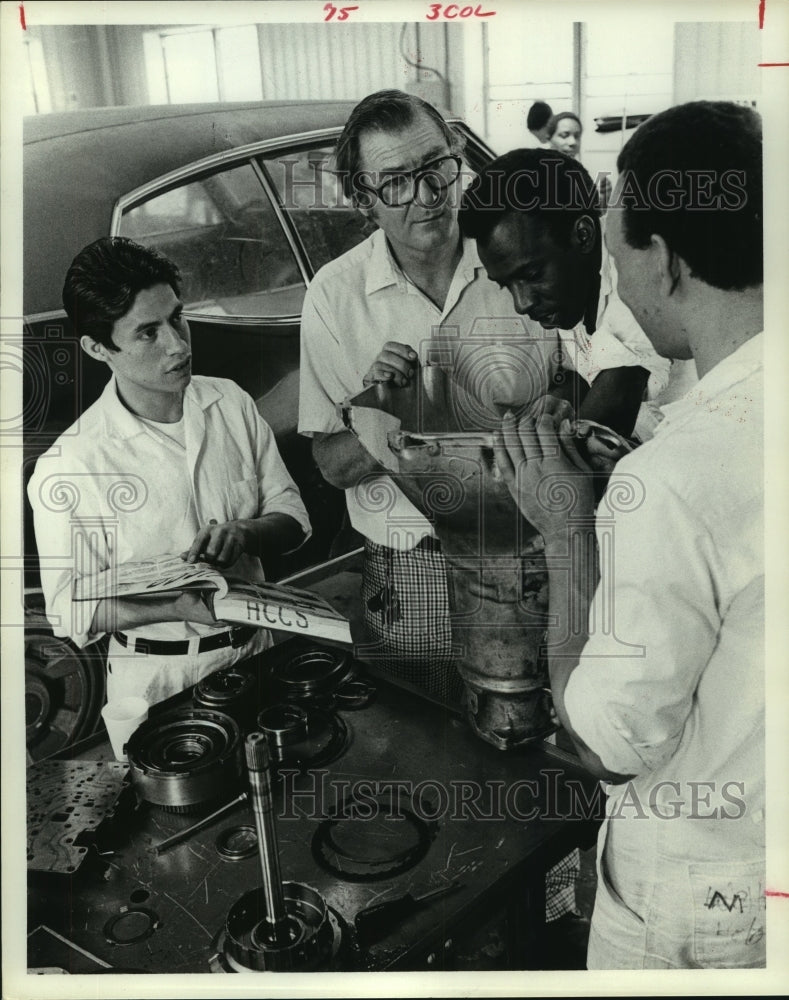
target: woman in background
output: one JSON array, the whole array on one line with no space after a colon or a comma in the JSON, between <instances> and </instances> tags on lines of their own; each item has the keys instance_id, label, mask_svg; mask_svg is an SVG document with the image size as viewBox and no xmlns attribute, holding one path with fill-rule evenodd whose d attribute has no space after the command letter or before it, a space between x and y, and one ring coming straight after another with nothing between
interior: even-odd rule
<instances>
[{"instance_id":1,"label":"woman in background","mask_svg":"<svg viewBox=\"0 0 789 1000\"><path fill-rule=\"evenodd\" d=\"M572 112L561 112L552 116L546 128L549 146L576 159L579 154L583 128L580 119Z\"/></svg>"},{"instance_id":2,"label":"woman in background","mask_svg":"<svg viewBox=\"0 0 789 1000\"><path fill-rule=\"evenodd\" d=\"M579 117L572 112L561 112L552 116L546 127L550 147L574 158L579 157L583 127ZM597 179L596 184L599 196L599 206L601 211L605 211L611 194L611 182L606 174Z\"/></svg>"}]
</instances>

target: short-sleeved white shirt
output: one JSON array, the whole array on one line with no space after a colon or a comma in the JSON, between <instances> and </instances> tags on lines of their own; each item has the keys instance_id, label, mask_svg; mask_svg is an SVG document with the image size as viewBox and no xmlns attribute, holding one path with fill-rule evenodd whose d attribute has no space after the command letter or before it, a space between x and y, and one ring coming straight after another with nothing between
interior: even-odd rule
<instances>
[{"instance_id":1,"label":"short-sleeved white shirt","mask_svg":"<svg viewBox=\"0 0 789 1000\"><path fill-rule=\"evenodd\" d=\"M119 400L113 376L97 401L39 458L27 490L34 514L42 584L48 616L56 635L69 636L81 647L87 642L96 602L71 602L73 577L106 569L109 565L182 552L190 547L199 529L215 518L220 523L278 511L294 517L309 538L310 524L302 499L279 454L273 432L259 415L252 398L231 380L194 376L185 391L183 409L183 442L170 434L177 425L157 425L132 414ZM162 640L181 640L212 632L212 627L198 623L162 622L127 631L129 635ZM243 554L231 568L233 575L255 583L265 579L259 558Z\"/></svg>"}]
</instances>

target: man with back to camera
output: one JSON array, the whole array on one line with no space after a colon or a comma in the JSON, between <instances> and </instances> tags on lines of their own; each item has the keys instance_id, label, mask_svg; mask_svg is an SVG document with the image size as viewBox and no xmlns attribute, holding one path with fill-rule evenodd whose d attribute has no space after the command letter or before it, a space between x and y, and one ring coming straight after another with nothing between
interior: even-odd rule
<instances>
[{"instance_id":1,"label":"man with back to camera","mask_svg":"<svg viewBox=\"0 0 789 1000\"><path fill-rule=\"evenodd\" d=\"M616 519L612 529L598 512L597 541L613 529L611 559L598 559L591 523L594 504L587 469L574 448L570 424L550 414L504 419L496 459L524 516L543 534L550 577L550 605L556 621L547 648L555 709L589 770L608 782L607 817L598 837L598 885L588 951L588 968L751 968L765 965L763 360L761 127L755 111L724 102L699 101L671 108L642 124L618 156L619 176L605 237L618 268L620 293L662 357L694 360L700 381L684 398L668 406L653 439L619 462L601 507ZM539 501L545 477L574 491L572 517ZM615 635L590 626L614 615ZM620 503L629 490L633 503Z\"/></svg>"},{"instance_id":2,"label":"man with back to camera","mask_svg":"<svg viewBox=\"0 0 789 1000\"><path fill-rule=\"evenodd\" d=\"M94 602L71 602L74 575L96 572L115 564L180 552L189 563L201 559L252 583L264 580L261 556L296 548L309 536L310 526L301 498L279 455L273 433L257 413L253 400L230 380L191 375L190 333L180 298L180 276L176 265L160 254L124 238L103 238L84 248L70 265L63 291L64 307L88 356L107 365L112 375L100 398L39 459L29 485L48 617L57 635L69 636L81 647L110 631L107 685L108 701L134 693L152 705L222 668L265 648L271 641L267 631L217 622L198 594L188 591Z\"/></svg>"}]
</instances>

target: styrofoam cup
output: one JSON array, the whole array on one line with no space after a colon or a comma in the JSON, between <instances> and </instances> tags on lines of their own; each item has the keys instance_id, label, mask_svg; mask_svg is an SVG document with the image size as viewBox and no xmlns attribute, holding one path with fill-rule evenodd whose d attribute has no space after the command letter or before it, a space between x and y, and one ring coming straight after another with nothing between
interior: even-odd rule
<instances>
[{"instance_id":1,"label":"styrofoam cup","mask_svg":"<svg viewBox=\"0 0 789 1000\"><path fill-rule=\"evenodd\" d=\"M121 761L128 760L124 751L125 744L136 729L147 719L149 706L143 698L134 696L128 696L108 703L102 709L102 714L116 760Z\"/></svg>"}]
</instances>

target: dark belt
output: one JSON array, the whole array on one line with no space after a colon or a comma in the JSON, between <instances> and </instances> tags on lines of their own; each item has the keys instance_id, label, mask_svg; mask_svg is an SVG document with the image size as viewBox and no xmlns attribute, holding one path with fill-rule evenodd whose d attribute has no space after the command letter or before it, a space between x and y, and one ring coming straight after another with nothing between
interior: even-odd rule
<instances>
[{"instance_id":1,"label":"dark belt","mask_svg":"<svg viewBox=\"0 0 789 1000\"><path fill-rule=\"evenodd\" d=\"M189 653L189 640L174 641L154 640L135 638L132 643L124 633L117 631L112 635L123 646L129 648L134 652L152 655L183 655ZM219 633L202 637L198 646L198 653L208 652L226 647L236 648L244 645L251 640L258 629L246 626L235 626Z\"/></svg>"}]
</instances>

